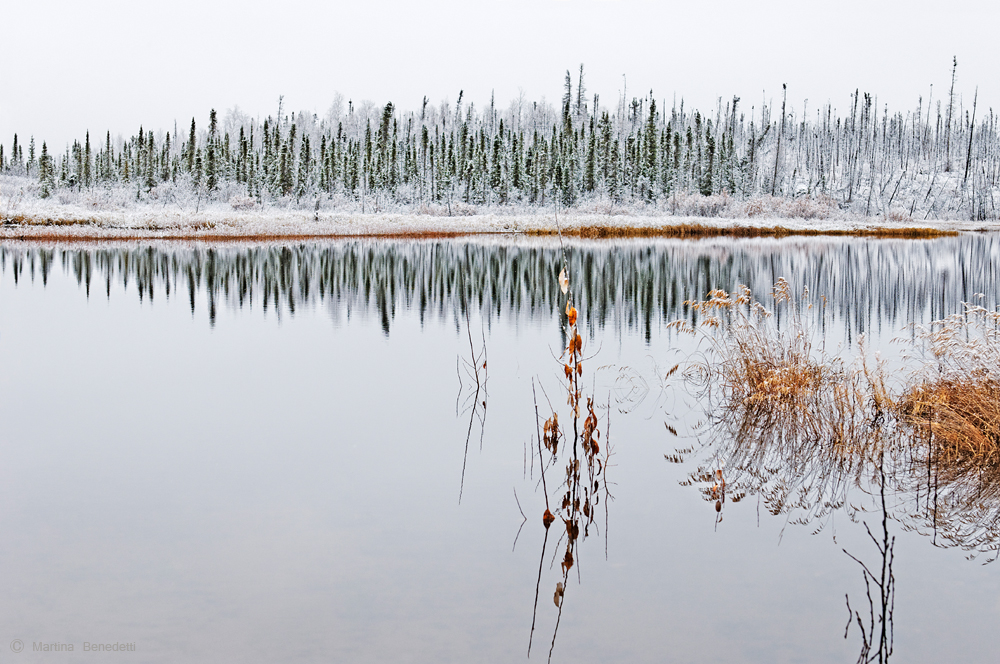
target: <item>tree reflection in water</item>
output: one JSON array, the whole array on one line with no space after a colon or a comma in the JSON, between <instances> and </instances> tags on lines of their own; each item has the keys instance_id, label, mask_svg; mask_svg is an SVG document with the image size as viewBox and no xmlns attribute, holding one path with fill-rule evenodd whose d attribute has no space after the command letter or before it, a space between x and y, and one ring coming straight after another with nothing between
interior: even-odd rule
<instances>
[{"instance_id":1,"label":"tree reflection in water","mask_svg":"<svg viewBox=\"0 0 1000 664\"><path fill-rule=\"evenodd\" d=\"M819 530L838 509L860 519L866 512L852 503L853 494L869 498L883 525L871 531L881 565L855 550L870 588L868 613L852 603L852 623L863 629L866 658L891 654L892 544L889 522L927 536L935 545L962 547L971 557L1000 552L1000 319L989 308L961 306L981 291L992 294L1000 278L1000 238L993 234L931 240L867 242L860 240L568 242L564 251L549 241L438 240L405 242L370 240L251 245L54 245L0 242L0 274L43 281L58 267L74 276L88 295L119 285L143 300L179 296L214 320L218 307L255 308L290 316L303 306L327 306L332 317L374 316L388 336L398 309L469 323L472 309L482 313L484 327L503 316L560 317L568 413L554 393L538 389L537 452L545 461L546 534L537 578L540 596L549 533L558 532L559 579L552 596L561 613L571 567L578 568L579 544L595 526L595 509L610 498L603 478L609 449L598 400L580 390L584 345L602 328L639 331L645 339L687 327L707 334L706 361L683 363L680 369L708 416L698 445L667 457L696 464L687 479L712 505L719 528L728 505L754 495L774 514ZM858 340L875 327L899 328L908 321L937 319L941 322L914 332L910 373L892 393L884 365L868 360ZM470 418L465 448L485 416L485 347L476 349L469 329L469 356L457 407ZM650 383L626 366L616 379L615 394L626 401L644 399ZM835 321L861 352L856 359L831 356L823 344ZM753 299L752 292L766 292L780 274L797 275L794 284L779 282L768 308ZM562 268L573 278L571 298L556 278ZM586 313L587 329L569 315L578 308ZM690 300L713 292L704 303ZM828 300L799 293L824 293Z\"/></svg>"},{"instance_id":2,"label":"tree reflection in water","mask_svg":"<svg viewBox=\"0 0 1000 664\"><path fill-rule=\"evenodd\" d=\"M468 306L487 314L487 322L510 314L549 318L563 305L556 277L564 264L574 277L575 305L587 314L589 333L606 328L639 331L647 341L668 322L681 318L696 326L697 314L685 303L714 289L731 289L743 283L755 292L766 292L780 275L797 277L792 287L826 295L832 316L843 322L851 339L878 327L901 327L909 322L947 317L978 292L992 293L1000 279L1000 235L990 234L943 238L931 241L897 240L868 241L860 238L761 240L716 239L699 241L671 240L566 241L564 249L548 238L479 238L409 241L372 239L281 243L115 243L71 244L0 241L0 273L46 282L50 271L59 268L75 277L88 294L111 293L114 284L138 293L141 299L180 297L214 317L220 307L256 308L291 316L302 306L327 305L332 316L375 315L388 335L397 310L416 310L422 319L431 315L461 321Z\"/></svg>"},{"instance_id":3,"label":"tree reflection in water","mask_svg":"<svg viewBox=\"0 0 1000 664\"><path fill-rule=\"evenodd\" d=\"M469 413L469 421L465 441L459 499L460 504L464 490L464 481L468 456L468 450L474 426L478 421L480 436L480 451L482 451L483 438L485 431L487 408L488 357L484 329L482 333L482 344L478 351L473 343L470 319L466 308L466 328L469 345L469 358L456 358L456 371L459 382L459 391L456 397L456 415Z\"/></svg>"}]
</instances>

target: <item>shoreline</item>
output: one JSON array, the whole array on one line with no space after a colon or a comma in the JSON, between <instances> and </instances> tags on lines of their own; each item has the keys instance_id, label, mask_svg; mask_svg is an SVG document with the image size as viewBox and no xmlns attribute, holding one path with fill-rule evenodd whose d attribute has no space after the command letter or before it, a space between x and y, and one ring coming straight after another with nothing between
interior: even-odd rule
<instances>
[{"instance_id":1,"label":"shoreline","mask_svg":"<svg viewBox=\"0 0 1000 664\"><path fill-rule=\"evenodd\" d=\"M301 241L354 238L425 239L499 235L541 236L562 236L591 239L634 238L664 238L693 239L715 237L772 238L814 236L919 239L952 236L965 232L1000 231L1000 222L948 221L890 221L879 218L739 218L578 214L559 215L557 224L554 214L490 214L446 217L411 214L354 214L262 213L249 214L214 212L189 215L136 212L129 214L54 217L38 214L0 215L0 240L47 241L95 241L168 240L216 242L233 241Z\"/></svg>"}]
</instances>

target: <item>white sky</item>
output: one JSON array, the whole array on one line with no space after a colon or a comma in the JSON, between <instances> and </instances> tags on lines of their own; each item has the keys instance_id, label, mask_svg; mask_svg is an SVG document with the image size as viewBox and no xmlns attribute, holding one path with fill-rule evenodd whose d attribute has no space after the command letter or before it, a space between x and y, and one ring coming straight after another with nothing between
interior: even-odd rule
<instances>
[{"instance_id":1,"label":"white sky","mask_svg":"<svg viewBox=\"0 0 1000 664\"><path fill-rule=\"evenodd\" d=\"M780 103L782 82L789 85L789 102L800 112L806 98L811 112L829 99L843 113L855 88L877 94L880 108L910 110L933 83L935 100L946 96L953 54L959 61L956 89L968 108L979 85L979 114L1000 106L1000 4L981 0L954 0L950 2L857 0L817 3L786 0L721 0L697 2L658 2L639 0L380 0L279 3L256 0L146 0L2 0L0 39L0 141L9 148L14 131L26 142L31 134L57 151L89 129L93 136L132 134L140 128L172 129L175 119L183 131L193 115L204 128L211 107L222 113L236 105L253 117L276 113L278 97L284 94L286 110L310 110L324 115L338 91L351 100L393 101L400 109L417 110L425 94L436 104L465 90L465 100L484 106L494 90L498 106L505 107L522 89L527 98L559 102L565 70L585 65L587 94L600 93L603 106L613 106L626 79L629 98L653 91L659 100L684 97L687 106L714 111L717 97L741 96L741 108L758 107L763 96Z\"/></svg>"}]
</instances>

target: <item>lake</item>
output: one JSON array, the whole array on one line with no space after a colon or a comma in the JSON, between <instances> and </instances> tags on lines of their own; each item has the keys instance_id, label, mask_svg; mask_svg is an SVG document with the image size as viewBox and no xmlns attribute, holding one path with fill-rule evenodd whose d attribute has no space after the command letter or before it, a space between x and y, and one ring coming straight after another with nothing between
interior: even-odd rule
<instances>
[{"instance_id":1,"label":"lake","mask_svg":"<svg viewBox=\"0 0 1000 664\"><path fill-rule=\"evenodd\" d=\"M890 385L899 385L912 365L913 326L961 312L965 301L996 309L1000 282L1000 235L978 234L929 240L834 238L578 241L512 237L271 243L0 243L0 513L1 645L12 661L69 662L108 657L140 662L294 661L457 662L536 661L647 661L844 662L858 658L864 625L880 626L879 588L865 585L862 563L883 580L882 536L893 537L892 657L908 662L993 661L995 647L987 636L1000 617L997 552L1000 506L987 489L971 503L950 502L936 483L900 464L846 474L814 458L785 455L787 440L761 438L764 454L743 458L718 399L697 380L697 367L713 359L702 312L684 303L745 284L766 306L780 278L804 305L771 319L776 326L803 325L816 347L848 363L862 353L885 359ZM600 437L573 479L567 374L580 392L578 438L592 407ZM563 436L554 458L538 438L554 410ZM578 311L580 373L564 351L574 340L566 296ZM568 490L581 494L588 514L559 505ZM94 644L121 644L125 652L93 653ZM558 517L549 529L542 522L547 507ZM728 501L713 472L729 479ZM687 321L698 334L683 333L674 321Z\"/></svg>"}]
</instances>

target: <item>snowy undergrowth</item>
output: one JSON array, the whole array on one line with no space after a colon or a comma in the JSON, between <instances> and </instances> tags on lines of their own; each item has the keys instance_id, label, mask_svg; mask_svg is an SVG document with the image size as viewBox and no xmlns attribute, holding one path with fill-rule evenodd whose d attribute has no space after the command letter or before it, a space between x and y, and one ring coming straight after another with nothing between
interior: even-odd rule
<instances>
[{"instance_id":1,"label":"snowy undergrowth","mask_svg":"<svg viewBox=\"0 0 1000 664\"><path fill-rule=\"evenodd\" d=\"M710 195L679 194L654 204L634 203L626 206L603 198L584 200L570 208L553 205L472 205L462 202L442 203L398 203L372 196L364 200L337 194L299 201L291 197L260 200L250 197L239 185L225 184L209 197L186 184L162 183L148 190L126 187L63 188L44 199L35 179L8 175L0 176L0 236L65 235L135 236L206 235L335 235L421 233L533 232L584 227L653 228L685 224L718 227L734 226L824 231L877 228L930 227L952 230L992 229L1000 224L940 218L930 212L948 210L948 181L939 177L918 187L928 186L925 206L912 205L910 210L889 207L888 212L865 215L858 208L872 203L858 200L849 205L824 195L789 198L765 196L743 201L725 194ZM914 192L905 192L915 201ZM877 207L887 207L876 199Z\"/></svg>"}]
</instances>

